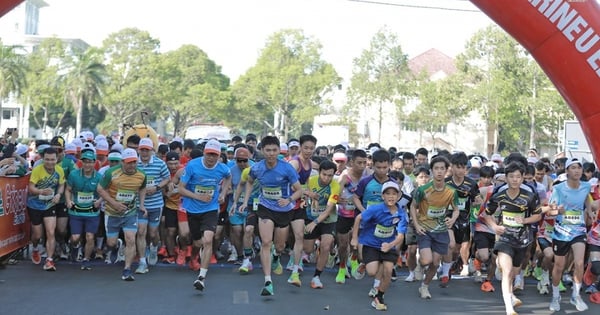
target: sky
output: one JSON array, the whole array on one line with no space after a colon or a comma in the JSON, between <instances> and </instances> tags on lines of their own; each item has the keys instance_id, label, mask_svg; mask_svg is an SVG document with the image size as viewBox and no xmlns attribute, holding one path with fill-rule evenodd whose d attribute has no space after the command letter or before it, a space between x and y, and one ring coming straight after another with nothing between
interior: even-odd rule
<instances>
[{"instance_id":1,"label":"sky","mask_svg":"<svg viewBox=\"0 0 600 315\"><path fill-rule=\"evenodd\" d=\"M147 31L161 42L161 52L173 50L185 44L194 44L206 52L210 58L222 67L222 72L234 81L254 65L269 36L282 29L289 28L303 29L306 35L316 38L323 46L322 55L325 60L331 63L345 80L349 80L352 72L352 62L368 45L374 34L384 26L396 34L404 51L411 59L433 47L452 57L464 50L466 42L476 31L494 23L469 2L464 0L384 0L378 3L343 0L132 0L43 0L50 5L40 11L39 35L56 35L60 37L80 38L92 45L99 46L108 35L127 27L135 27ZM453 11L445 9L414 8L409 6L423 6L459 9L468 11Z\"/></svg>"}]
</instances>

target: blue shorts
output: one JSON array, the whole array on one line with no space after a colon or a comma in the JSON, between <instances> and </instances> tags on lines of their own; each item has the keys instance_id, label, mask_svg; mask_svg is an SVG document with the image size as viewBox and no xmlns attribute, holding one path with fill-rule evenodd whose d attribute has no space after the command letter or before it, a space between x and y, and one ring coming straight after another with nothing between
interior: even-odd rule
<instances>
[{"instance_id":1,"label":"blue shorts","mask_svg":"<svg viewBox=\"0 0 600 315\"><path fill-rule=\"evenodd\" d=\"M250 204L247 209L242 213L241 213L238 211L237 210L233 212L233 214L229 216L229 220L231 225L244 225L245 222L248 215L248 209L251 209L250 206L251 208Z\"/></svg>"},{"instance_id":2,"label":"blue shorts","mask_svg":"<svg viewBox=\"0 0 600 315\"><path fill-rule=\"evenodd\" d=\"M160 220L162 213L162 208L150 208L152 209L146 208L148 214L147 217L143 217L143 212L139 211L138 212L138 224L147 224L151 227L155 228L159 226L160 224Z\"/></svg>"},{"instance_id":3,"label":"blue shorts","mask_svg":"<svg viewBox=\"0 0 600 315\"><path fill-rule=\"evenodd\" d=\"M432 250L432 251L441 255L446 255L448 251L449 241L449 235L447 231L442 232L428 232L424 235L417 234L417 242L419 250L428 248Z\"/></svg>"},{"instance_id":4,"label":"blue shorts","mask_svg":"<svg viewBox=\"0 0 600 315\"><path fill-rule=\"evenodd\" d=\"M127 231L137 232L137 227L138 221L136 215L131 215L123 217L105 215L105 219L106 233L107 238L114 238L118 237L120 230Z\"/></svg>"},{"instance_id":5,"label":"blue shorts","mask_svg":"<svg viewBox=\"0 0 600 315\"><path fill-rule=\"evenodd\" d=\"M83 233L90 233L94 234L97 232L100 221L99 216L89 216L69 215L69 222L71 233L75 235L79 235Z\"/></svg>"}]
</instances>

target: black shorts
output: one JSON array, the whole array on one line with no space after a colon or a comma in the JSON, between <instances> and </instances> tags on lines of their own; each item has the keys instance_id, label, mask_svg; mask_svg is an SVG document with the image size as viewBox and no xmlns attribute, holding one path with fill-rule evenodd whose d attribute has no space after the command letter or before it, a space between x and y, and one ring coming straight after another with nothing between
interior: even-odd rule
<instances>
[{"instance_id":1,"label":"black shorts","mask_svg":"<svg viewBox=\"0 0 600 315\"><path fill-rule=\"evenodd\" d=\"M396 250L393 248L389 251L384 253L378 248L371 247L367 246L362 246L362 259L363 263L367 264L374 261L383 262L387 261L388 262L396 263L399 256Z\"/></svg>"},{"instance_id":2,"label":"black shorts","mask_svg":"<svg viewBox=\"0 0 600 315\"><path fill-rule=\"evenodd\" d=\"M302 220L307 220L306 210L305 206L304 208L300 208L291 210L291 221Z\"/></svg>"},{"instance_id":3,"label":"black shorts","mask_svg":"<svg viewBox=\"0 0 600 315\"><path fill-rule=\"evenodd\" d=\"M249 211L246 217L245 221L245 225L248 226L253 226L256 228L258 225L258 217L257 212L253 211Z\"/></svg>"},{"instance_id":4,"label":"black shorts","mask_svg":"<svg viewBox=\"0 0 600 315\"><path fill-rule=\"evenodd\" d=\"M417 236L415 232L414 227L412 224L408 224L406 233L405 234L404 242L406 246L415 245L417 245Z\"/></svg>"},{"instance_id":5,"label":"black shorts","mask_svg":"<svg viewBox=\"0 0 600 315\"><path fill-rule=\"evenodd\" d=\"M538 244L542 252L547 248L552 248L552 243L547 239L543 237L539 237L541 238L537 238Z\"/></svg>"},{"instance_id":6,"label":"black shorts","mask_svg":"<svg viewBox=\"0 0 600 315\"><path fill-rule=\"evenodd\" d=\"M311 240L319 238L320 236L325 234L334 235L335 227L335 223L318 223L310 234L304 233L304 239L307 240ZM308 220L305 220L305 225L307 225L313 221Z\"/></svg>"},{"instance_id":7,"label":"black shorts","mask_svg":"<svg viewBox=\"0 0 600 315\"><path fill-rule=\"evenodd\" d=\"M589 252L600 252L600 246L589 244L588 243L588 248Z\"/></svg>"},{"instance_id":8,"label":"black shorts","mask_svg":"<svg viewBox=\"0 0 600 315\"><path fill-rule=\"evenodd\" d=\"M40 225L43 223L43 219L47 217L56 217L56 206L53 206L46 210L38 210L27 207L29 218L30 216L30 221L32 225L37 226L35 225Z\"/></svg>"},{"instance_id":9,"label":"black shorts","mask_svg":"<svg viewBox=\"0 0 600 315\"><path fill-rule=\"evenodd\" d=\"M455 225L452 230L453 230L455 241L456 245L464 243L469 242L470 242L470 226L468 225L464 226L466 225L457 226Z\"/></svg>"},{"instance_id":10,"label":"black shorts","mask_svg":"<svg viewBox=\"0 0 600 315\"><path fill-rule=\"evenodd\" d=\"M335 225L337 235L338 234L345 234L350 232L354 224L355 220L355 218L350 218L338 216L338 219Z\"/></svg>"},{"instance_id":11,"label":"black shorts","mask_svg":"<svg viewBox=\"0 0 600 315\"><path fill-rule=\"evenodd\" d=\"M474 244L475 242L476 249L493 249L495 245L496 241L496 237L495 234L488 233L484 232L475 231L473 238Z\"/></svg>"},{"instance_id":12,"label":"black shorts","mask_svg":"<svg viewBox=\"0 0 600 315\"><path fill-rule=\"evenodd\" d=\"M582 243L586 244L587 240L587 236L585 235L581 235L576 237L572 240L570 241L564 241L554 240L553 238L553 250L555 255L558 256L565 256L570 250L572 245L576 243Z\"/></svg>"},{"instance_id":13,"label":"black shorts","mask_svg":"<svg viewBox=\"0 0 600 315\"><path fill-rule=\"evenodd\" d=\"M210 231L215 232L216 230L218 216L217 214L217 210L196 214L187 212L188 222L191 237L194 242L201 239L203 235L204 231Z\"/></svg>"},{"instance_id":14,"label":"black shorts","mask_svg":"<svg viewBox=\"0 0 600 315\"><path fill-rule=\"evenodd\" d=\"M258 218L271 220L276 228L284 228L289 226L293 214L292 213L296 211L302 211L300 210L291 210L287 212L279 212L271 210L260 204L259 203L257 212Z\"/></svg>"},{"instance_id":15,"label":"black shorts","mask_svg":"<svg viewBox=\"0 0 600 315\"><path fill-rule=\"evenodd\" d=\"M178 223L177 214L178 210L176 210L165 207L162 213L165 218L165 227L168 228L176 228L178 227Z\"/></svg>"},{"instance_id":16,"label":"black shorts","mask_svg":"<svg viewBox=\"0 0 600 315\"><path fill-rule=\"evenodd\" d=\"M504 253L512 257L512 263L513 267L519 267L527 255L529 247L516 248L507 243L498 241L500 242L496 242L494 249L494 254L498 255L498 251Z\"/></svg>"},{"instance_id":17,"label":"black shorts","mask_svg":"<svg viewBox=\"0 0 600 315\"><path fill-rule=\"evenodd\" d=\"M226 224L229 220L229 212L227 211L220 211L218 214L218 219L217 224L218 226L222 226Z\"/></svg>"},{"instance_id":18,"label":"black shorts","mask_svg":"<svg viewBox=\"0 0 600 315\"><path fill-rule=\"evenodd\" d=\"M56 210L56 217L59 218L64 217L68 217L68 210L66 207L65 203L60 203L56 205L55 204Z\"/></svg>"}]
</instances>

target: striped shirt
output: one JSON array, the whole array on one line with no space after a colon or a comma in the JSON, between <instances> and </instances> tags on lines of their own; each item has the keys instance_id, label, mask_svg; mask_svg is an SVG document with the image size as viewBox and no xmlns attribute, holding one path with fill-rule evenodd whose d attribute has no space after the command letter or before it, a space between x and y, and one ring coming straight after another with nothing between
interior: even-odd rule
<instances>
[{"instance_id":1,"label":"striped shirt","mask_svg":"<svg viewBox=\"0 0 600 315\"><path fill-rule=\"evenodd\" d=\"M154 156L152 156L147 164L144 164L139 158L138 160L137 167L143 171L146 175L147 180L146 187L153 186L157 186L164 180L170 178L170 173L165 162ZM156 193L152 194L147 194L145 200L144 205L146 209L162 209L164 206L164 202L163 197L161 193L157 191Z\"/></svg>"}]
</instances>

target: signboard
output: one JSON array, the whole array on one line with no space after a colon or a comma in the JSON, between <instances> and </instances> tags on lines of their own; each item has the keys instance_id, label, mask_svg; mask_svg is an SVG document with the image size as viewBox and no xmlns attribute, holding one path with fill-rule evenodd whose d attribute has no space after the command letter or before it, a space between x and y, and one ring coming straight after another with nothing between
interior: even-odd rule
<instances>
[{"instance_id":1,"label":"signboard","mask_svg":"<svg viewBox=\"0 0 600 315\"><path fill-rule=\"evenodd\" d=\"M26 208L27 195L29 179L29 175L22 177L0 177L0 257L8 254L12 252L28 245L30 237L30 225Z\"/></svg>"},{"instance_id":2,"label":"signboard","mask_svg":"<svg viewBox=\"0 0 600 315\"><path fill-rule=\"evenodd\" d=\"M593 161L593 157L590 146L587 141L584 133L579 122L577 121L565 121L564 126L564 150L566 157L583 159L586 161L591 162Z\"/></svg>"}]
</instances>

